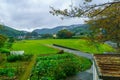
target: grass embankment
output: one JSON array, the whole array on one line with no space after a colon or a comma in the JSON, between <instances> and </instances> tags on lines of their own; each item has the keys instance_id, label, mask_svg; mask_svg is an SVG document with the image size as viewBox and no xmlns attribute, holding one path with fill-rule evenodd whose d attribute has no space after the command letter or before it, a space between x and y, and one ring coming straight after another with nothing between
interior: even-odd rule
<instances>
[{"instance_id":1,"label":"grass embankment","mask_svg":"<svg viewBox=\"0 0 120 80\"><path fill-rule=\"evenodd\" d=\"M72 48L77 49L83 52L91 53L95 54L96 53L111 52L115 50L110 46L106 44L97 43L97 44L94 43L87 40L79 39L46 39L42 40L27 40L19 42L16 42L13 46L13 50L23 50L27 53L41 54L44 53L56 53L57 51L57 50L50 48L44 45L49 44L56 44Z\"/></svg>"}]
</instances>

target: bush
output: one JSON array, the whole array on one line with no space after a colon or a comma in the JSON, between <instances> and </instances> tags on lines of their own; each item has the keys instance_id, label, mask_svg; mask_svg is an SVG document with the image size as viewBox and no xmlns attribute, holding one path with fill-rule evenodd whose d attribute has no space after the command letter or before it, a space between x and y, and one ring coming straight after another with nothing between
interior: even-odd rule
<instances>
[{"instance_id":1,"label":"bush","mask_svg":"<svg viewBox=\"0 0 120 80\"><path fill-rule=\"evenodd\" d=\"M0 48L0 53L10 53L10 50L5 48Z\"/></svg>"},{"instance_id":2,"label":"bush","mask_svg":"<svg viewBox=\"0 0 120 80\"><path fill-rule=\"evenodd\" d=\"M9 62L22 61L26 61L31 60L32 55L28 55L24 54L26 55L9 55L7 58L8 63Z\"/></svg>"},{"instance_id":3,"label":"bush","mask_svg":"<svg viewBox=\"0 0 120 80\"><path fill-rule=\"evenodd\" d=\"M22 58L22 61L30 61L33 55L31 54L24 54Z\"/></svg>"},{"instance_id":4,"label":"bush","mask_svg":"<svg viewBox=\"0 0 120 80\"><path fill-rule=\"evenodd\" d=\"M11 55L7 57L7 61L10 62L14 62L18 60L21 60L22 56L18 55Z\"/></svg>"},{"instance_id":5,"label":"bush","mask_svg":"<svg viewBox=\"0 0 120 80\"><path fill-rule=\"evenodd\" d=\"M64 50L60 50L60 51L56 53L58 54L63 54L64 52Z\"/></svg>"},{"instance_id":6,"label":"bush","mask_svg":"<svg viewBox=\"0 0 120 80\"><path fill-rule=\"evenodd\" d=\"M14 43L7 42L5 46L7 48L11 48L13 44Z\"/></svg>"},{"instance_id":7,"label":"bush","mask_svg":"<svg viewBox=\"0 0 120 80\"><path fill-rule=\"evenodd\" d=\"M4 68L0 69L0 76L4 76L11 77L15 76L16 70L12 68Z\"/></svg>"}]
</instances>

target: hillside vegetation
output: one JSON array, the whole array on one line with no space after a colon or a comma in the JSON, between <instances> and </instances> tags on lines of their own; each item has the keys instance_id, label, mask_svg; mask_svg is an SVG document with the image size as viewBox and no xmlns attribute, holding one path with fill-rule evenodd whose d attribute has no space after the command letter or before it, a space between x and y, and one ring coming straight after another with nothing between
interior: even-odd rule
<instances>
[{"instance_id":1,"label":"hillside vegetation","mask_svg":"<svg viewBox=\"0 0 120 80\"><path fill-rule=\"evenodd\" d=\"M2 25L0 29L0 34L4 35L8 37L17 37L21 35L24 35L25 34L24 31L20 31L9 27L4 25Z\"/></svg>"}]
</instances>

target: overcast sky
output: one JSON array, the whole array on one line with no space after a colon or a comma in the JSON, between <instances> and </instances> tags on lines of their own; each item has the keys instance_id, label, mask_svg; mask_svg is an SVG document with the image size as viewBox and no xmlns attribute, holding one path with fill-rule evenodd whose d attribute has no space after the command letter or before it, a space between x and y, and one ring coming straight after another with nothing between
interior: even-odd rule
<instances>
[{"instance_id":1,"label":"overcast sky","mask_svg":"<svg viewBox=\"0 0 120 80\"><path fill-rule=\"evenodd\" d=\"M58 17L54 16L49 13L50 9L50 6L52 6L56 8L62 9L69 8L70 3L71 5L71 0L0 0L0 22L5 24L6 25L16 29L23 30L32 31L34 29L48 28L52 28L60 25L66 25L79 24L83 24L85 19L83 18L78 18L66 19L62 20ZM109 1L107 0L93 0L94 3L102 3L106 1ZM73 4L76 5L83 0L72 0Z\"/></svg>"}]
</instances>

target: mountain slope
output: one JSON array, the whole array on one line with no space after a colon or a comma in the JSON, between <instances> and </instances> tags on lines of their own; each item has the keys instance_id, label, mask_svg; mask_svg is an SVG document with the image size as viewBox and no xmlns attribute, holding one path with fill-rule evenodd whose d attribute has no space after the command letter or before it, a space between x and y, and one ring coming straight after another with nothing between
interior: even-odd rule
<instances>
[{"instance_id":1,"label":"mountain slope","mask_svg":"<svg viewBox=\"0 0 120 80\"><path fill-rule=\"evenodd\" d=\"M24 31L20 31L9 27L7 26L2 25L2 27L0 29L0 34L10 37L16 37L20 35L23 35L24 33Z\"/></svg>"},{"instance_id":2,"label":"mountain slope","mask_svg":"<svg viewBox=\"0 0 120 80\"><path fill-rule=\"evenodd\" d=\"M42 29L37 29L32 32L37 32L39 34L48 34L46 33L51 34L57 33L59 30L66 29L67 29L73 32L77 32L79 31L79 27L82 31L83 28L84 32L86 28L87 28L89 27L85 25L87 24L77 24L77 25L63 26L58 26L54 28L50 29L46 28ZM78 30L78 31L77 31L77 30Z\"/></svg>"}]
</instances>

